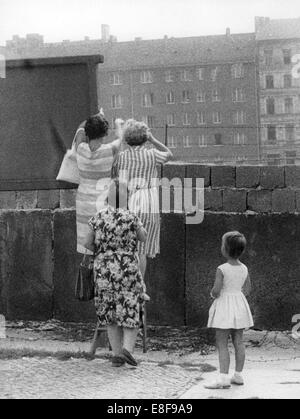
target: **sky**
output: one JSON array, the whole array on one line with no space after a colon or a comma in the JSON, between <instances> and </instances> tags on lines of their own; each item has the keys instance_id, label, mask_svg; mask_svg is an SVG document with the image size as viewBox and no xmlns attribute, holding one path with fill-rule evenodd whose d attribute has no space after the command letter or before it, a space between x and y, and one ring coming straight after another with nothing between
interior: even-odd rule
<instances>
[{"instance_id":1,"label":"sky","mask_svg":"<svg viewBox=\"0 0 300 419\"><path fill-rule=\"evenodd\" d=\"M127 41L139 37L146 39L152 39L161 38L165 35L177 37L209 35L225 33L226 27L230 27L232 33L249 32L254 32L254 16L268 16L274 19L300 17L300 0L150 0L0 0L0 45L5 45L5 41L15 34L24 36L28 33L39 33L44 35L45 42L58 42L66 39L79 40L87 36L93 39L99 39L101 35L101 23L109 25L111 34L116 36L119 41Z\"/></svg>"}]
</instances>

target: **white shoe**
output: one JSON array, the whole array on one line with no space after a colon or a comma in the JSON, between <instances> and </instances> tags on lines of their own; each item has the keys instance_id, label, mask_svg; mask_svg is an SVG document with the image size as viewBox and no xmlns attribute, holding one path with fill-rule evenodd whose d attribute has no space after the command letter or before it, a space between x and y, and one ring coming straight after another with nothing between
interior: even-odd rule
<instances>
[{"instance_id":1,"label":"white shoe","mask_svg":"<svg viewBox=\"0 0 300 419\"><path fill-rule=\"evenodd\" d=\"M234 375L231 379L231 384L235 385L239 385L240 386L244 385L244 381L242 376L238 376Z\"/></svg>"},{"instance_id":2,"label":"white shoe","mask_svg":"<svg viewBox=\"0 0 300 419\"><path fill-rule=\"evenodd\" d=\"M229 382L227 383L223 383L219 381L216 381L209 384L209 383L204 385L204 388L209 389L229 389L231 386Z\"/></svg>"}]
</instances>

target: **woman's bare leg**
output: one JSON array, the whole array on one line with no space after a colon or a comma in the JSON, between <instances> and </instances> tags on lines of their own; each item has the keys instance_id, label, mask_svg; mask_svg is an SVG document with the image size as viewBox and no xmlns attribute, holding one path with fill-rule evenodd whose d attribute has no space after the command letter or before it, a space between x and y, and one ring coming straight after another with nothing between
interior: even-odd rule
<instances>
[{"instance_id":1,"label":"woman's bare leg","mask_svg":"<svg viewBox=\"0 0 300 419\"><path fill-rule=\"evenodd\" d=\"M109 340L112 350L114 356L120 356L122 351L122 344L123 332L122 328L116 325L111 325L107 326L107 331Z\"/></svg>"},{"instance_id":2,"label":"woman's bare leg","mask_svg":"<svg viewBox=\"0 0 300 419\"><path fill-rule=\"evenodd\" d=\"M140 264L139 263L140 267L140 268L143 278L145 278L145 276L147 265L147 256L143 254L141 254L140 256L139 254Z\"/></svg>"},{"instance_id":3,"label":"woman's bare leg","mask_svg":"<svg viewBox=\"0 0 300 419\"><path fill-rule=\"evenodd\" d=\"M134 351L135 346L138 334L139 329L137 328L123 328L123 348L127 350L128 352L133 353Z\"/></svg>"}]
</instances>

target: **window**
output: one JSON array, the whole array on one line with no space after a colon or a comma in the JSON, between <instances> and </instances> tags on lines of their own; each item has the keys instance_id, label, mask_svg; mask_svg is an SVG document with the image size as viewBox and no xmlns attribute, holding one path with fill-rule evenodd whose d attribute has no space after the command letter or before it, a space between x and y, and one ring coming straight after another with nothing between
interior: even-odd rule
<instances>
[{"instance_id":1,"label":"window","mask_svg":"<svg viewBox=\"0 0 300 419\"><path fill-rule=\"evenodd\" d=\"M198 68L197 72L197 76L199 80L203 80L204 78L204 68Z\"/></svg>"},{"instance_id":2,"label":"window","mask_svg":"<svg viewBox=\"0 0 300 419\"><path fill-rule=\"evenodd\" d=\"M175 102L175 96L173 91L171 91L167 93L166 99L166 103L169 104L174 104Z\"/></svg>"},{"instance_id":3,"label":"window","mask_svg":"<svg viewBox=\"0 0 300 419\"><path fill-rule=\"evenodd\" d=\"M142 98L142 107L147 107L145 108L152 107L154 102L154 97L153 93L143 93Z\"/></svg>"},{"instance_id":4,"label":"window","mask_svg":"<svg viewBox=\"0 0 300 419\"><path fill-rule=\"evenodd\" d=\"M266 88L269 89L273 89L274 87L274 76L272 75L266 75Z\"/></svg>"},{"instance_id":5,"label":"window","mask_svg":"<svg viewBox=\"0 0 300 419\"><path fill-rule=\"evenodd\" d=\"M198 125L202 125L205 124L205 116L204 112L198 112L197 115L197 123Z\"/></svg>"},{"instance_id":6,"label":"window","mask_svg":"<svg viewBox=\"0 0 300 419\"><path fill-rule=\"evenodd\" d=\"M168 114L167 117L167 125L170 126L174 126L175 124L175 115L173 114Z\"/></svg>"},{"instance_id":7,"label":"window","mask_svg":"<svg viewBox=\"0 0 300 419\"><path fill-rule=\"evenodd\" d=\"M206 135L203 134L199 136L199 141L198 143L199 147L206 147L207 145L207 139Z\"/></svg>"},{"instance_id":8,"label":"window","mask_svg":"<svg viewBox=\"0 0 300 419\"><path fill-rule=\"evenodd\" d=\"M181 71L181 80L184 81L192 81L192 74L191 70L185 69Z\"/></svg>"},{"instance_id":9,"label":"window","mask_svg":"<svg viewBox=\"0 0 300 419\"><path fill-rule=\"evenodd\" d=\"M289 98L285 98L284 103L284 109L285 113L293 113L294 111L293 98L287 97Z\"/></svg>"},{"instance_id":10,"label":"window","mask_svg":"<svg viewBox=\"0 0 300 419\"><path fill-rule=\"evenodd\" d=\"M197 96L196 98L197 102L203 102L201 103L205 102L206 98L206 95L204 91L199 91L197 92Z\"/></svg>"},{"instance_id":11,"label":"window","mask_svg":"<svg viewBox=\"0 0 300 419\"><path fill-rule=\"evenodd\" d=\"M241 102L245 101L245 93L243 89L241 88L235 88L233 91L233 102Z\"/></svg>"},{"instance_id":12,"label":"window","mask_svg":"<svg viewBox=\"0 0 300 419\"><path fill-rule=\"evenodd\" d=\"M246 120L246 115L244 111L240 110L239 110L234 113L234 117L233 118L234 124L238 125L239 124L244 124Z\"/></svg>"},{"instance_id":13,"label":"window","mask_svg":"<svg viewBox=\"0 0 300 419\"><path fill-rule=\"evenodd\" d=\"M183 144L184 148L188 148L192 146L190 144L190 140L189 136L184 136L183 139Z\"/></svg>"},{"instance_id":14,"label":"window","mask_svg":"<svg viewBox=\"0 0 300 419\"><path fill-rule=\"evenodd\" d=\"M244 77L244 65L241 63L237 64L234 64L232 67L232 78L240 78Z\"/></svg>"},{"instance_id":15,"label":"window","mask_svg":"<svg viewBox=\"0 0 300 419\"><path fill-rule=\"evenodd\" d=\"M285 74L283 77L283 82L284 88L291 88L292 86L292 75L288 74Z\"/></svg>"},{"instance_id":16,"label":"window","mask_svg":"<svg viewBox=\"0 0 300 419\"><path fill-rule=\"evenodd\" d=\"M172 71L171 70L167 70L165 73L165 80L167 83L174 82L174 75Z\"/></svg>"},{"instance_id":17,"label":"window","mask_svg":"<svg viewBox=\"0 0 300 419\"><path fill-rule=\"evenodd\" d=\"M183 125L189 125L191 124L191 120L190 115L189 113L184 113L183 116Z\"/></svg>"},{"instance_id":18,"label":"window","mask_svg":"<svg viewBox=\"0 0 300 419\"><path fill-rule=\"evenodd\" d=\"M268 142L273 144L276 143L277 137L276 130L276 126L272 125L269 125L267 128L267 138Z\"/></svg>"},{"instance_id":19,"label":"window","mask_svg":"<svg viewBox=\"0 0 300 419\"><path fill-rule=\"evenodd\" d=\"M291 50L289 49L284 49L283 52L283 60L284 64L291 64Z\"/></svg>"},{"instance_id":20,"label":"window","mask_svg":"<svg viewBox=\"0 0 300 419\"><path fill-rule=\"evenodd\" d=\"M280 154L268 154L267 157L267 161L268 165L280 165L281 158Z\"/></svg>"},{"instance_id":21,"label":"window","mask_svg":"<svg viewBox=\"0 0 300 419\"><path fill-rule=\"evenodd\" d=\"M215 141L215 145L223 145L222 140L222 134L218 133L214 135Z\"/></svg>"},{"instance_id":22,"label":"window","mask_svg":"<svg viewBox=\"0 0 300 419\"><path fill-rule=\"evenodd\" d=\"M271 66L273 62L273 49L268 49L264 50L264 57L265 65L267 66Z\"/></svg>"},{"instance_id":23,"label":"window","mask_svg":"<svg viewBox=\"0 0 300 419\"><path fill-rule=\"evenodd\" d=\"M112 95L112 108L114 109L118 109L122 108L122 99L121 95Z\"/></svg>"},{"instance_id":24,"label":"window","mask_svg":"<svg viewBox=\"0 0 300 419\"><path fill-rule=\"evenodd\" d=\"M153 81L152 75L151 71L142 71L140 75L140 79L141 83L152 83Z\"/></svg>"},{"instance_id":25,"label":"window","mask_svg":"<svg viewBox=\"0 0 300 419\"><path fill-rule=\"evenodd\" d=\"M216 68L215 66L212 70L211 68L211 79L212 81L216 81L218 70L217 66Z\"/></svg>"},{"instance_id":26,"label":"window","mask_svg":"<svg viewBox=\"0 0 300 419\"><path fill-rule=\"evenodd\" d=\"M155 126L155 117L153 116L144 116L143 118L142 116L142 121L146 124L147 124L149 128L154 128Z\"/></svg>"},{"instance_id":27,"label":"window","mask_svg":"<svg viewBox=\"0 0 300 419\"><path fill-rule=\"evenodd\" d=\"M285 127L285 135L286 141L293 142L295 141L295 128L293 124L287 124Z\"/></svg>"},{"instance_id":28,"label":"window","mask_svg":"<svg viewBox=\"0 0 300 419\"><path fill-rule=\"evenodd\" d=\"M214 124L218 124L221 123L221 115L219 111L215 112L213 112L212 116L213 122Z\"/></svg>"},{"instance_id":29,"label":"window","mask_svg":"<svg viewBox=\"0 0 300 419\"><path fill-rule=\"evenodd\" d=\"M171 148L176 148L177 146L176 141L174 137L175 136L171 136L169 137L168 138L168 147Z\"/></svg>"},{"instance_id":30,"label":"window","mask_svg":"<svg viewBox=\"0 0 300 419\"><path fill-rule=\"evenodd\" d=\"M110 73L110 84L113 85L122 85L122 83L123 83L121 74L117 72L113 72L115 73Z\"/></svg>"},{"instance_id":31,"label":"window","mask_svg":"<svg viewBox=\"0 0 300 419\"><path fill-rule=\"evenodd\" d=\"M286 151L286 164L289 165L295 165L296 163L296 151Z\"/></svg>"},{"instance_id":32,"label":"window","mask_svg":"<svg viewBox=\"0 0 300 419\"><path fill-rule=\"evenodd\" d=\"M270 97L266 99L266 104L267 114L270 115L274 115L275 113L275 99L272 97Z\"/></svg>"},{"instance_id":33,"label":"window","mask_svg":"<svg viewBox=\"0 0 300 419\"><path fill-rule=\"evenodd\" d=\"M218 90L216 88L214 91L213 89L212 96L212 101L214 102L218 102L222 99L220 99L220 94Z\"/></svg>"},{"instance_id":34,"label":"window","mask_svg":"<svg viewBox=\"0 0 300 419\"><path fill-rule=\"evenodd\" d=\"M182 92L182 103L189 103L190 101L190 91L186 90Z\"/></svg>"},{"instance_id":35,"label":"window","mask_svg":"<svg viewBox=\"0 0 300 419\"><path fill-rule=\"evenodd\" d=\"M238 132L234 133L234 144L237 145L245 145L246 143L246 137L244 133L243 133Z\"/></svg>"}]
</instances>

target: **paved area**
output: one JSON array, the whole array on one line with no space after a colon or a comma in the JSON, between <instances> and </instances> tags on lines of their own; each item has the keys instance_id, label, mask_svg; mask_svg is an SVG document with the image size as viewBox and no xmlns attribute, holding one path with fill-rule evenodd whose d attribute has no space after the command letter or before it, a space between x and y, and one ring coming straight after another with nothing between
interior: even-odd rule
<instances>
[{"instance_id":1,"label":"paved area","mask_svg":"<svg viewBox=\"0 0 300 419\"><path fill-rule=\"evenodd\" d=\"M218 391L203 389L204 382L213 380L218 364L217 355L213 347L205 343L199 331L185 328L181 329L162 328L151 331L149 341L149 351L143 355L140 342L135 356L139 362L138 368L123 367L119 368L112 368L109 360L110 354L106 348L99 349L95 360L88 360L86 355L93 330L86 331L84 326L74 325L70 328L65 326L44 324L40 325L26 325L9 325L6 339L0 339L0 399L60 398L75 399L81 398L96 399L110 398L114 399L177 398L205 399L224 398L300 398L300 340L293 340L290 333L250 331L246 333L247 358L244 387L233 387L229 390Z\"/></svg>"}]
</instances>

